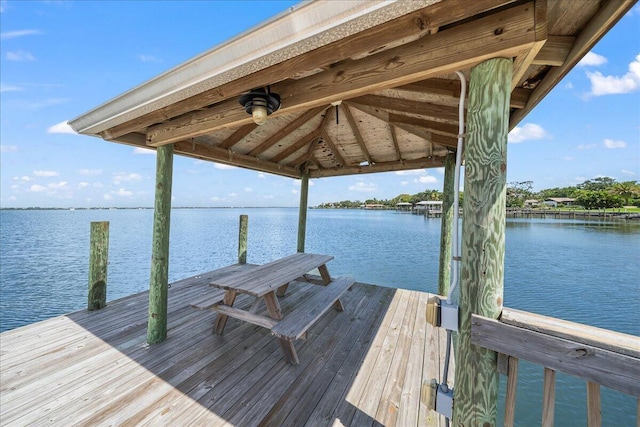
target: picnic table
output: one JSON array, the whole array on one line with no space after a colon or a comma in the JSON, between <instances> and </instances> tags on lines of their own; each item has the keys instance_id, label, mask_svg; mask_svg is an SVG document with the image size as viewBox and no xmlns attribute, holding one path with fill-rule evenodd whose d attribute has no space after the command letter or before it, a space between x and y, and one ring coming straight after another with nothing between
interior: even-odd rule
<instances>
[{"instance_id":1,"label":"picnic table","mask_svg":"<svg viewBox=\"0 0 640 427\"><path fill-rule=\"evenodd\" d=\"M286 257L211 281L210 286L224 290L224 295L221 302L210 307L218 313L214 329L216 334L223 334L228 317L234 318L267 328L279 339L286 358L291 364L298 364L299 360L293 342L298 339L305 337L307 329L332 307L340 311L344 310L339 298L356 281L348 276L332 279L326 265L334 257L326 255L298 253ZM291 312L283 314L278 299L284 295L288 286L295 283L317 267L321 277L317 292L296 307ZM247 310L232 307L238 294L245 294L255 297L253 305ZM262 302L266 305L268 317L256 313Z\"/></svg>"}]
</instances>

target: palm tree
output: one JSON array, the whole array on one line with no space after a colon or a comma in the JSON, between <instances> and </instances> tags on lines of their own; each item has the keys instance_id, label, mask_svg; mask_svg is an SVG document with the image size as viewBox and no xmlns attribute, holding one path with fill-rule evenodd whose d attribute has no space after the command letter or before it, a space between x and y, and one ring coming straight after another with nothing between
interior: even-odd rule
<instances>
[{"instance_id":1,"label":"palm tree","mask_svg":"<svg viewBox=\"0 0 640 427\"><path fill-rule=\"evenodd\" d=\"M635 181L626 181L628 182L614 183L610 189L610 192L619 196L624 199L625 205L629 205L629 200L636 197L640 196L640 185Z\"/></svg>"}]
</instances>

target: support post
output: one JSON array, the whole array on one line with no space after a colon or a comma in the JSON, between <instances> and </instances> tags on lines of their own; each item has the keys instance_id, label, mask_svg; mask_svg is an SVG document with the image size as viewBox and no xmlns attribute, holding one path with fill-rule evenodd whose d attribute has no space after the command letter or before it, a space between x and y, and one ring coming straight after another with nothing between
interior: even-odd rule
<instances>
[{"instance_id":1,"label":"support post","mask_svg":"<svg viewBox=\"0 0 640 427\"><path fill-rule=\"evenodd\" d=\"M453 224L454 213L453 211L455 187L455 172L456 154L451 152L445 156L445 167L443 189L440 246L439 271L438 288L438 295L447 295L449 291L451 270L452 250L452 227L459 224Z\"/></svg>"},{"instance_id":2,"label":"support post","mask_svg":"<svg viewBox=\"0 0 640 427\"><path fill-rule=\"evenodd\" d=\"M455 427L495 426L497 416L498 374L496 366L496 353L471 344L471 314L476 313L496 320L502 310L503 298L505 223L507 138L509 121L509 104L512 73L512 60L496 57L472 68L470 81L467 135L465 154L464 213L462 231L460 310L460 322L456 362L453 423Z\"/></svg>"},{"instance_id":3,"label":"support post","mask_svg":"<svg viewBox=\"0 0 640 427\"><path fill-rule=\"evenodd\" d=\"M306 225L307 212L308 196L309 178L309 174L308 170L305 170L302 175L301 180L300 201L299 212L298 235L297 248L297 252L304 253L305 249Z\"/></svg>"},{"instance_id":4,"label":"support post","mask_svg":"<svg viewBox=\"0 0 640 427\"><path fill-rule=\"evenodd\" d=\"M107 278L108 262L109 228L109 222L106 221L102 222L91 222L90 229L91 229L90 242L90 258L88 292L88 305L87 309L91 311L100 309L106 307Z\"/></svg>"},{"instance_id":5,"label":"support post","mask_svg":"<svg viewBox=\"0 0 640 427\"><path fill-rule=\"evenodd\" d=\"M147 343L151 344L160 343L166 338L167 332L168 277L171 198L173 154L173 144L157 147L156 172L156 181L154 214L149 301L147 337Z\"/></svg>"},{"instance_id":6,"label":"support post","mask_svg":"<svg viewBox=\"0 0 640 427\"><path fill-rule=\"evenodd\" d=\"M246 264L247 258L247 247L248 225L248 215L240 215L239 222L239 231L238 254L238 264Z\"/></svg>"}]
</instances>

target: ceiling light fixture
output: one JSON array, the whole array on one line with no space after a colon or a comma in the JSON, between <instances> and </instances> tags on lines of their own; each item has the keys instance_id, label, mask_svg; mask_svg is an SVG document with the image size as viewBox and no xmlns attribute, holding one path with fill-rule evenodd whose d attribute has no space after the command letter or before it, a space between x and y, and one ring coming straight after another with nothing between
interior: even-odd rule
<instances>
[{"instance_id":1,"label":"ceiling light fixture","mask_svg":"<svg viewBox=\"0 0 640 427\"><path fill-rule=\"evenodd\" d=\"M252 115L254 122L258 125L263 125L267 120L267 116L278 110L281 105L280 95L270 92L270 88L268 85L266 89L262 88L257 88L246 94L240 96L239 103L244 107L246 112Z\"/></svg>"}]
</instances>

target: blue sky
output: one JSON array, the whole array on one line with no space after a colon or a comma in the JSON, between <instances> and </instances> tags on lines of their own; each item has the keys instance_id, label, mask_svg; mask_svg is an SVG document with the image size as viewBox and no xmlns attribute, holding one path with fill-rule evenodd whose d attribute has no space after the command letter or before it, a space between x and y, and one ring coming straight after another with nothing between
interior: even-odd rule
<instances>
[{"instance_id":1,"label":"blue sky","mask_svg":"<svg viewBox=\"0 0 640 427\"><path fill-rule=\"evenodd\" d=\"M128 207L153 205L155 156L147 151L69 133L65 122L288 8L295 2L113 1L0 1L1 54L0 73L0 207ZM600 176L610 176L619 181L640 180L640 5L636 5L572 72L511 132L508 150L508 181L534 181L534 190L572 185ZM176 156L174 166L173 206L297 206L299 199L299 181ZM311 180L309 205L342 200L386 199L401 194L442 188L442 170L427 170Z\"/></svg>"}]
</instances>

